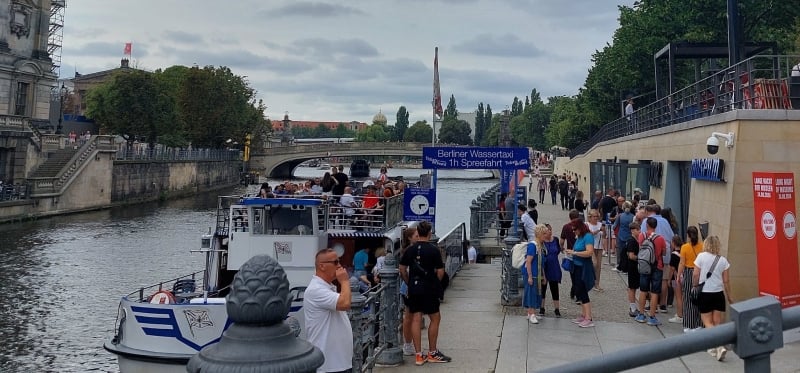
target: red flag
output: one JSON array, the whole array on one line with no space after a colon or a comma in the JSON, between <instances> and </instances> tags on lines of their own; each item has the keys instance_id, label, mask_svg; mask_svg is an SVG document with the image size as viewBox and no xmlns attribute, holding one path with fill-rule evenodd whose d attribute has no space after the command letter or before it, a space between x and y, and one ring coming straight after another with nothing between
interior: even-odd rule
<instances>
[{"instance_id":1,"label":"red flag","mask_svg":"<svg viewBox=\"0 0 800 373\"><path fill-rule=\"evenodd\" d=\"M439 116L442 116L443 112L441 95L440 91L440 87L438 69L438 47L435 48L434 71L433 94L433 105L434 113Z\"/></svg>"},{"instance_id":2,"label":"red flag","mask_svg":"<svg viewBox=\"0 0 800 373\"><path fill-rule=\"evenodd\" d=\"M125 43L124 51L124 55L130 56L132 52L132 43L128 42L129 43Z\"/></svg>"}]
</instances>

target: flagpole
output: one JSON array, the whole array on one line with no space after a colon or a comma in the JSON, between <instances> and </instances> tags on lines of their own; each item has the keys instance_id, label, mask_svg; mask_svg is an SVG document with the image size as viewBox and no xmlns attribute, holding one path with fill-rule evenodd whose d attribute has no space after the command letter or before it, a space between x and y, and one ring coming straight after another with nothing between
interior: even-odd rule
<instances>
[{"instance_id":1,"label":"flagpole","mask_svg":"<svg viewBox=\"0 0 800 373\"><path fill-rule=\"evenodd\" d=\"M437 114L437 98L441 101L441 97L439 84L438 67L438 47L435 47L434 74L434 88L432 104L432 147L435 147L436 139L435 130ZM435 190L437 185L437 169L433 168L432 175L431 188Z\"/></svg>"}]
</instances>

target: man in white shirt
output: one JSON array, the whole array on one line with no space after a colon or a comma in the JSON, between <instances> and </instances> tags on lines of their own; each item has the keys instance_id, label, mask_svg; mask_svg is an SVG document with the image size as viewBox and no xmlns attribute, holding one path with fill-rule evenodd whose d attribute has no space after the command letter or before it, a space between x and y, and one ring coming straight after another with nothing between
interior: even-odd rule
<instances>
[{"instance_id":1,"label":"man in white shirt","mask_svg":"<svg viewBox=\"0 0 800 373\"><path fill-rule=\"evenodd\" d=\"M535 235L534 231L536 224L533 220L531 216L527 212L527 207L523 204L518 204L518 215L523 226L524 231L526 240L531 241L534 239Z\"/></svg>"},{"instance_id":2,"label":"man in white shirt","mask_svg":"<svg viewBox=\"0 0 800 373\"><path fill-rule=\"evenodd\" d=\"M348 273L341 265L337 255L333 249L328 248L319 251L316 255L315 262L316 272L305 291L303 303L307 340L322 351L325 359L324 364L318 368L316 372L348 372L352 369L353 347L353 337L351 325L346 312L351 306L351 292ZM341 292L337 294L337 286L333 284L333 280L338 280Z\"/></svg>"}]
</instances>

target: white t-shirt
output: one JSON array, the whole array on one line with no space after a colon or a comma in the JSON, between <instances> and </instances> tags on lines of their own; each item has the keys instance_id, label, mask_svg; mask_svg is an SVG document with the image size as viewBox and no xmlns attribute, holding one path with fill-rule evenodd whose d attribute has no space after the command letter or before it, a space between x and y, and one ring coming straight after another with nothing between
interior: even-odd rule
<instances>
[{"instance_id":1,"label":"white t-shirt","mask_svg":"<svg viewBox=\"0 0 800 373\"><path fill-rule=\"evenodd\" d=\"M601 242L602 230L603 224L599 221L595 224L590 224L589 222L585 222L585 223L589 229L593 236L594 240L594 248L597 249L601 249L600 244L601 246Z\"/></svg>"},{"instance_id":2,"label":"white t-shirt","mask_svg":"<svg viewBox=\"0 0 800 373\"><path fill-rule=\"evenodd\" d=\"M303 307L307 336L307 340L322 351L325 359L324 364L318 368L316 372L324 372L348 370L352 368L353 344L353 336L350 322L346 312L336 310L336 306L339 295L336 291L336 287L315 275L310 282L304 293Z\"/></svg>"},{"instance_id":3,"label":"white t-shirt","mask_svg":"<svg viewBox=\"0 0 800 373\"><path fill-rule=\"evenodd\" d=\"M468 249L468 259L470 262L475 261L476 261L477 257L477 251L475 247L474 246L470 246Z\"/></svg>"},{"instance_id":4,"label":"white t-shirt","mask_svg":"<svg viewBox=\"0 0 800 373\"><path fill-rule=\"evenodd\" d=\"M354 206L355 202L355 200L352 194L346 193L340 197L340 198L339 202L341 206L345 207L344 211L346 216L354 215L355 211L352 207Z\"/></svg>"},{"instance_id":5,"label":"white t-shirt","mask_svg":"<svg viewBox=\"0 0 800 373\"><path fill-rule=\"evenodd\" d=\"M523 224L523 229L524 229L529 241L533 243L535 231L535 223L529 214L526 212L519 218Z\"/></svg>"},{"instance_id":6,"label":"white t-shirt","mask_svg":"<svg viewBox=\"0 0 800 373\"><path fill-rule=\"evenodd\" d=\"M706 283L703 288L703 293L716 293L724 290L724 285L722 279L722 273L730 267L730 264L725 257L721 256L715 267L711 276L706 281L706 276L717 256L707 252L701 252L694 261L695 271L700 271L699 283Z\"/></svg>"}]
</instances>

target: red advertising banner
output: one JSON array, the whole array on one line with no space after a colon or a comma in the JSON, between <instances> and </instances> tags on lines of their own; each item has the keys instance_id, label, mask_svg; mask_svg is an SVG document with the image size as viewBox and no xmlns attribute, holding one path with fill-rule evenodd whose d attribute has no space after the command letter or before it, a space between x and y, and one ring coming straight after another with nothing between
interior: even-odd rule
<instances>
[{"instance_id":1,"label":"red advertising banner","mask_svg":"<svg viewBox=\"0 0 800 373\"><path fill-rule=\"evenodd\" d=\"M756 230L756 253L757 259L759 294L772 296L779 300L784 308L800 304L800 268L798 264L797 228L796 222L794 177L793 173L764 172L753 172L754 213Z\"/></svg>"}]
</instances>

